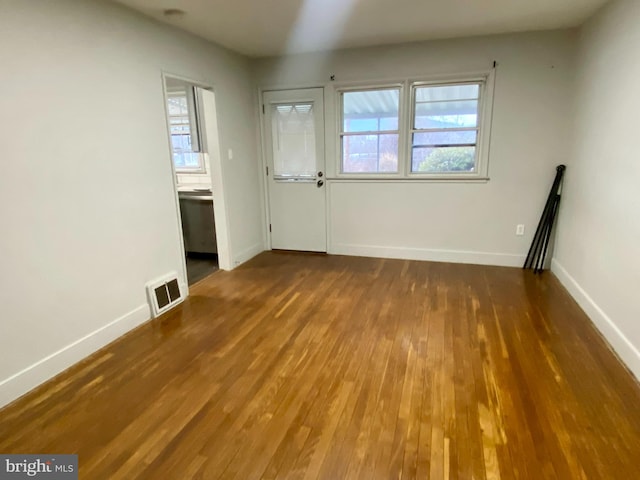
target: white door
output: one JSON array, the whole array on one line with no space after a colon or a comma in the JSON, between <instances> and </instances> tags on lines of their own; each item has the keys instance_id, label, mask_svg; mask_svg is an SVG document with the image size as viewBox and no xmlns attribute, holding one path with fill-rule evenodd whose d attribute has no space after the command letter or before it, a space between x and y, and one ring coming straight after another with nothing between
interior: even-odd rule
<instances>
[{"instance_id":1,"label":"white door","mask_svg":"<svg viewBox=\"0 0 640 480\"><path fill-rule=\"evenodd\" d=\"M264 136L267 161L267 179L269 200L271 247L277 249L326 252L326 217L324 163L324 137L323 90L319 88L282 91L270 91L264 93Z\"/></svg>"}]
</instances>

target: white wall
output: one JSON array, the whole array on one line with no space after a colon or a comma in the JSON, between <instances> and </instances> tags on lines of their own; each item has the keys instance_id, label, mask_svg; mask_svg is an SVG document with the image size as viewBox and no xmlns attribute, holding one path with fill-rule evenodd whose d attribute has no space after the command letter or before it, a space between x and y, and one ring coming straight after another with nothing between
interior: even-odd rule
<instances>
[{"instance_id":1,"label":"white wall","mask_svg":"<svg viewBox=\"0 0 640 480\"><path fill-rule=\"evenodd\" d=\"M558 164L567 162L575 40L575 31L554 31L408 44L396 46L344 50L331 54L309 54L259 60L254 65L257 85L269 88L323 86L330 92L330 75L336 75L336 82L369 82L386 79L418 78L490 69L495 59L499 64L496 79L494 116L489 164L490 181L486 183L452 183L328 181L329 207L329 252L338 253L519 266L523 263ZM516 224L526 224L526 236L515 236ZM334 155L328 162L338 162ZM330 134L327 142L335 142Z\"/></svg>"},{"instance_id":2,"label":"white wall","mask_svg":"<svg viewBox=\"0 0 640 480\"><path fill-rule=\"evenodd\" d=\"M636 376L640 377L640 305L637 300L640 283L640 155L637 143L640 105L640 90L638 86L640 75L640 4L637 0L613 1L586 24L581 30L577 63L576 101L574 143L566 176L553 269Z\"/></svg>"},{"instance_id":3,"label":"white wall","mask_svg":"<svg viewBox=\"0 0 640 480\"><path fill-rule=\"evenodd\" d=\"M166 127L161 75L163 71L213 85L216 90L222 153L233 148L233 160L223 159L233 257L236 264L263 250L263 235L260 185L256 170L255 103L247 59L184 33L156 23L118 5L105 2L31 0L27 1L0 0L0 119L1 171L0 178L0 302L3 311L0 326L0 406L149 318L144 283L169 271L182 272L179 233Z\"/></svg>"}]
</instances>

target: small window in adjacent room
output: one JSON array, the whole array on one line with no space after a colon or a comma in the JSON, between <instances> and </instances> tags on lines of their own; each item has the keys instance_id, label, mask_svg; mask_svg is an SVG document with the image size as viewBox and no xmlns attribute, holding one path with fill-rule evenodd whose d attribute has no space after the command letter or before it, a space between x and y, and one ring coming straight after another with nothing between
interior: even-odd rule
<instances>
[{"instance_id":1,"label":"small window in adjacent room","mask_svg":"<svg viewBox=\"0 0 640 480\"><path fill-rule=\"evenodd\" d=\"M412 89L413 113L411 127L411 173L422 174L479 174L479 155L478 146L480 135L480 99L483 83L479 82L453 84L427 85L415 84Z\"/></svg>"},{"instance_id":2,"label":"small window in adjacent room","mask_svg":"<svg viewBox=\"0 0 640 480\"><path fill-rule=\"evenodd\" d=\"M167 107L174 165L177 173L205 173L205 166L201 140L200 126L198 110L197 92L194 86L185 84L167 86Z\"/></svg>"},{"instance_id":3,"label":"small window in adjacent room","mask_svg":"<svg viewBox=\"0 0 640 480\"><path fill-rule=\"evenodd\" d=\"M352 91L342 91L341 96L341 127L340 137L342 154L341 173L361 174L394 173L398 172L399 144L399 109L400 87Z\"/></svg>"}]
</instances>

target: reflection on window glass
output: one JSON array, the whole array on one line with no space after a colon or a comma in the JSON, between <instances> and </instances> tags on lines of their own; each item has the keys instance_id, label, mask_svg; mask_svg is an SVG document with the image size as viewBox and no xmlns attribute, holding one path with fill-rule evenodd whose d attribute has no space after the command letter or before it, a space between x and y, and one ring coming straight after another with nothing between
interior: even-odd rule
<instances>
[{"instance_id":1,"label":"reflection on window glass","mask_svg":"<svg viewBox=\"0 0 640 480\"><path fill-rule=\"evenodd\" d=\"M272 106L271 115L274 164L274 176L284 178L307 177L314 177L316 173L316 150L313 103L294 103L292 104L280 104Z\"/></svg>"},{"instance_id":2,"label":"reflection on window glass","mask_svg":"<svg viewBox=\"0 0 640 480\"><path fill-rule=\"evenodd\" d=\"M343 173L365 173L398 172L398 134L377 134L375 135L355 135L343 137Z\"/></svg>"},{"instance_id":3,"label":"reflection on window glass","mask_svg":"<svg viewBox=\"0 0 640 480\"><path fill-rule=\"evenodd\" d=\"M413 150L412 163L414 172L425 173L458 172L470 172L474 170L476 147L433 147L429 148L421 147L415 147Z\"/></svg>"},{"instance_id":4,"label":"reflection on window glass","mask_svg":"<svg viewBox=\"0 0 640 480\"><path fill-rule=\"evenodd\" d=\"M193 86L184 84L179 86L175 85L168 87L167 98L167 107L174 164L177 172L204 172L204 161L200 146L200 136L197 118L195 90Z\"/></svg>"},{"instance_id":5,"label":"reflection on window glass","mask_svg":"<svg viewBox=\"0 0 640 480\"><path fill-rule=\"evenodd\" d=\"M469 84L428 86L418 86L414 88L414 111L412 135L411 171L415 173L443 173L476 172L476 150L479 127L478 118L480 95L480 83Z\"/></svg>"},{"instance_id":6,"label":"reflection on window glass","mask_svg":"<svg viewBox=\"0 0 640 480\"><path fill-rule=\"evenodd\" d=\"M352 91L342 92L342 129L341 133L342 151L342 173L394 173L398 171L399 109L400 88L386 88L375 90Z\"/></svg>"}]
</instances>

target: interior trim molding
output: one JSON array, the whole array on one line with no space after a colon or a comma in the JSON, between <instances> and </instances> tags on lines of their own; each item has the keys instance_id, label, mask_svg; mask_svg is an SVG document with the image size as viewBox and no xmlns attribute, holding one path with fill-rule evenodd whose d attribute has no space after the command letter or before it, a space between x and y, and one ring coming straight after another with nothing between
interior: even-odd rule
<instances>
[{"instance_id":1,"label":"interior trim molding","mask_svg":"<svg viewBox=\"0 0 640 480\"><path fill-rule=\"evenodd\" d=\"M612 349L635 376L638 379L640 379L640 352L618 327L616 324L571 275L561 263L555 258L552 259L551 269L560 282L568 291L578 304L585 312L592 322L608 342Z\"/></svg>"},{"instance_id":2,"label":"interior trim molding","mask_svg":"<svg viewBox=\"0 0 640 480\"><path fill-rule=\"evenodd\" d=\"M433 249L402 247L379 246L336 243L332 242L328 253L332 254L400 259L456 263L487 265L515 267L521 267L525 259L525 255L471 251Z\"/></svg>"},{"instance_id":3,"label":"interior trim molding","mask_svg":"<svg viewBox=\"0 0 640 480\"><path fill-rule=\"evenodd\" d=\"M126 333L151 319L149 305L144 304L49 355L5 379L0 382L0 408L8 404L92 354Z\"/></svg>"},{"instance_id":4,"label":"interior trim molding","mask_svg":"<svg viewBox=\"0 0 640 480\"><path fill-rule=\"evenodd\" d=\"M234 268L242 264L251 259L257 255L265 251L264 245L260 242L253 245L234 256L233 267Z\"/></svg>"}]
</instances>

